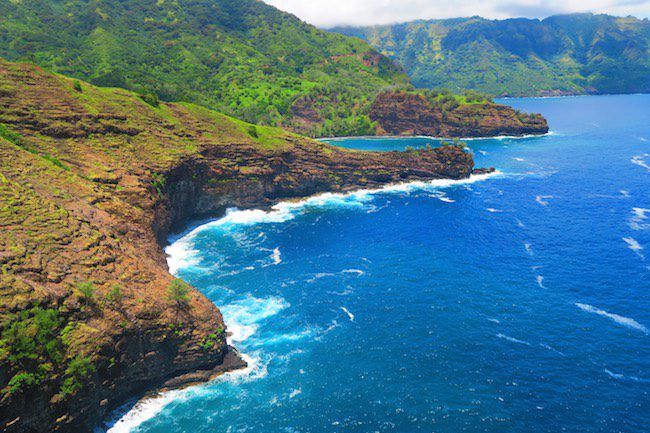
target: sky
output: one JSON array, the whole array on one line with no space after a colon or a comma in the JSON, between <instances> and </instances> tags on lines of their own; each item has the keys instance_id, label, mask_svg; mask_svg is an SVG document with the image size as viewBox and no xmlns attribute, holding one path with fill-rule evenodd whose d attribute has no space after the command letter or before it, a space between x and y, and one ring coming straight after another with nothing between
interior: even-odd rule
<instances>
[{"instance_id":1,"label":"sky","mask_svg":"<svg viewBox=\"0 0 650 433\"><path fill-rule=\"evenodd\" d=\"M381 24L410 21L420 19L446 18L478 15L488 18L499 19L515 17L543 18L555 14L581 12L605 13L622 16L632 15L642 18L650 18L650 0L263 0L283 10L293 13L305 21L320 27L329 27L337 25L362 25Z\"/></svg>"}]
</instances>

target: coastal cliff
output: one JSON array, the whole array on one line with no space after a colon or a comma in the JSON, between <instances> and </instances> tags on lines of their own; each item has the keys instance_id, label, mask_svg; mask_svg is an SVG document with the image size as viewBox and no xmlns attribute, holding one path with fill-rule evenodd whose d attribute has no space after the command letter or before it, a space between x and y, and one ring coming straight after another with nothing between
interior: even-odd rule
<instances>
[{"instance_id":1,"label":"coastal cliff","mask_svg":"<svg viewBox=\"0 0 650 433\"><path fill-rule=\"evenodd\" d=\"M125 400L166 384L175 386L209 377L245 365L226 341L227 331L219 311L207 298L168 273L163 247L170 232L181 228L193 218L221 215L228 207L266 207L280 199L413 180L469 177L474 163L470 154L454 146L408 152L375 153L344 150L274 128L255 126L191 104L164 104L124 90L99 88L45 71L35 66L0 61L0 371L0 427L6 432L87 432Z\"/></svg>"},{"instance_id":2,"label":"coastal cliff","mask_svg":"<svg viewBox=\"0 0 650 433\"><path fill-rule=\"evenodd\" d=\"M377 135L423 135L435 137L480 137L533 135L547 133L549 129L546 119L542 115L522 113L508 106L485 101L474 103L455 102L453 95L447 103L443 98L432 101L420 93L394 91L383 93L377 96L370 110L370 119L377 123Z\"/></svg>"}]
</instances>

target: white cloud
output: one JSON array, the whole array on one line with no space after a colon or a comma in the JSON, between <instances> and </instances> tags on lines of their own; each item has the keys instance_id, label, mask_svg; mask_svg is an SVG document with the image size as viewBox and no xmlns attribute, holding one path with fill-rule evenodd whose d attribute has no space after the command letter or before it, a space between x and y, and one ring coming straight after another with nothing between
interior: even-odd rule
<instances>
[{"instance_id":1,"label":"white cloud","mask_svg":"<svg viewBox=\"0 0 650 433\"><path fill-rule=\"evenodd\" d=\"M540 18L559 13L584 12L605 13L616 15L632 15L642 18L650 17L650 0L473 0L303 0L264 0L268 3L296 15L306 21L321 27L325 27L343 24L361 25L380 24L409 21L419 19L446 18L479 15L488 18L498 18L523 17Z\"/></svg>"}]
</instances>

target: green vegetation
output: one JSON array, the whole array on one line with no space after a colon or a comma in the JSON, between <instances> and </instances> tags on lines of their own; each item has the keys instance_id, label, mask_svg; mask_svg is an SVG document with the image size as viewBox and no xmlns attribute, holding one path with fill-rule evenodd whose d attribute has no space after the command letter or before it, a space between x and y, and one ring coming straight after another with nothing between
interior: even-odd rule
<instances>
[{"instance_id":1,"label":"green vegetation","mask_svg":"<svg viewBox=\"0 0 650 433\"><path fill-rule=\"evenodd\" d=\"M541 95L555 92L574 93L626 93L650 91L650 21L627 17L615 17L604 15L575 14L555 16L542 20L530 19L488 20L477 17L441 20L415 21L410 23L360 28L338 28L334 30L346 35L360 37L402 65L407 71L414 85L423 88L448 87L456 91L471 89L495 95Z\"/></svg>"},{"instance_id":2,"label":"green vegetation","mask_svg":"<svg viewBox=\"0 0 650 433\"><path fill-rule=\"evenodd\" d=\"M64 337L70 329L65 320L56 309L46 309L36 306L11 316L3 317L3 324L0 342L0 362L7 362L12 375L7 387L1 392L13 394L22 392L41 383L45 378L50 379L70 368L72 364L68 364L65 357L67 345ZM75 389L79 388L78 383Z\"/></svg>"},{"instance_id":3,"label":"green vegetation","mask_svg":"<svg viewBox=\"0 0 650 433\"><path fill-rule=\"evenodd\" d=\"M78 283L75 288L84 302L88 305L94 302L96 291L96 287L91 283L85 282L83 283Z\"/></svg>"},{"instance_id":4,"label":"green vegetation","mask_svg":"<svg viewBox=\"0 0 650 433\"><path fill-rule=\"evenodd\" d=\"M168 295L170 300L175 303L178 309L186 308L189 303L190 297L189 298L190 287L183 281L179 279L174 279L168 287Z\"/></svg>"},{"instance_id":5,"label":"green vegetation","mask_svg":"<svg viewBox=\"0 0 650 433\"><path fill-rule=\"evenodd\" d=\"M21 135L11 130L7 125L0 123L0 137L5 139L10 142L14 144L19 145L21 144Z\"/></svg>"},{"instance_id":6,"label":"green vegetation","mask_svg":"<svg viewBox=\"0 0 650 433\"><path fill-rule=\"evenodd\" d=\"M147 104L157 108L160 100L194 102L256 124L278 126L313 135L336 135L352 133L366 133L372 129L366 113L376 94L383 89L408 83L408 78L393 63L360 40L322 31L258 0L123 0L81 1L42 0L26 1L0 0L0 55L8 59L29 61L101 86L126 88L137 92ZM81 86L73 81L72 87L82 94Z\"/></svg>"}]
</instances>

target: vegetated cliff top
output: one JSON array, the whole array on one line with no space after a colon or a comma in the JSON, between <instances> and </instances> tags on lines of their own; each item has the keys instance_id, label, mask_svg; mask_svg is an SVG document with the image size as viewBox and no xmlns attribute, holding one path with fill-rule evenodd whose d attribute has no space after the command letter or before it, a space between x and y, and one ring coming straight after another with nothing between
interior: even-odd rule
<instances>
[{"instance_id":1,"label":"vegetated cliff top","mask_svg":"<svg viewBox=\"0 0 650 433\"><path fill-rule=\"evenodd\" d=\"M445 87L453 90L470 89L497 95L526 96L585 93L629 93L650 91L650 21L646 19L587 14L556 15L543 20L527 19L488 20L478 17L435 20L423 20L400 24L365 27L340 27L333 30L343 34L362 38L405 68L415 86L428 88Z\"/></svg>"},{"instance_id":2,"label":"vegetated cliff top","mask_svg":"<svg viewBox=\"0 0 650 433\"><path fill-rule=\"evenodd\" d=\"M29 65L0 61L0 338L0 426L11 432L88 431L97 420L133 394L159 384L174 375L223 365L229 352L225 342L226 331L218 309L202 295L169 275L161 247L172 227L180 227L193 217L218 214L228 207L265 206L278 199L408 180L469 176L473 165L472 156L455 146L409 152L374 153L344 150L269 127L255 126L188 103L164 103L120 89L100 88Z\"/></svg>"},{"instance_id":3,"label":"vegetated cliff top","mask_svg":"<svg viewBox=\"0 0 650 433\"><path fill-rule=\"evenodd\" d=\"M162 100L193 102L254 123L281 126L313 136L342 135L367 132L371 126L366 114L367 107L379 90L392 86L408 84L408 79L403 71L365 42L320 30L259 0L81 0L77 1L49 0L20 1L0 0L0 55L10 60L29 61L70 76L78 77L100 86L121 87L144 93L156 93Z\"/></svg>"}]
</instances>

